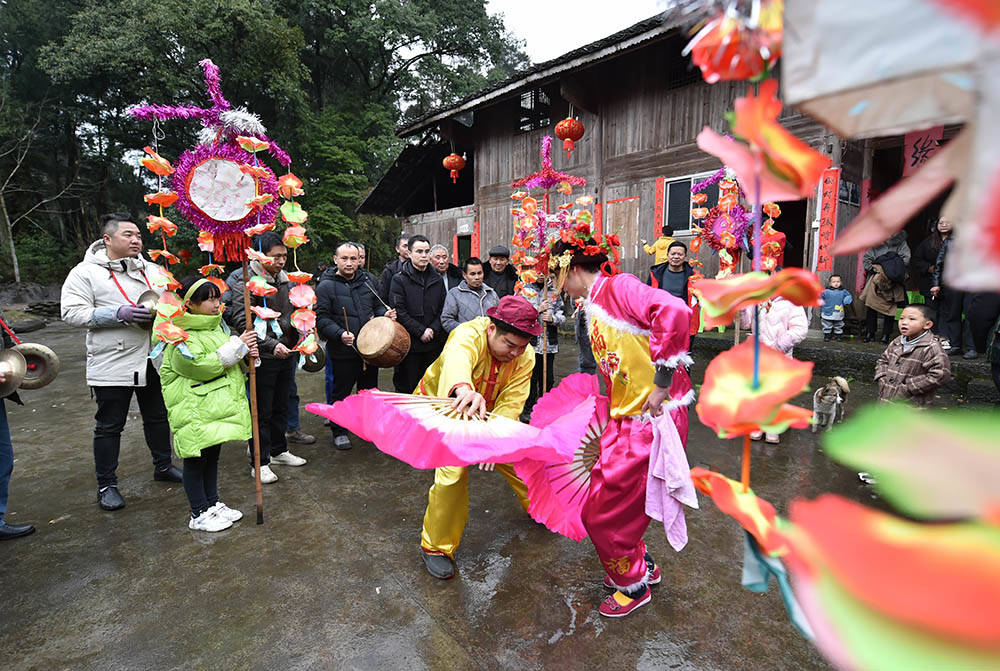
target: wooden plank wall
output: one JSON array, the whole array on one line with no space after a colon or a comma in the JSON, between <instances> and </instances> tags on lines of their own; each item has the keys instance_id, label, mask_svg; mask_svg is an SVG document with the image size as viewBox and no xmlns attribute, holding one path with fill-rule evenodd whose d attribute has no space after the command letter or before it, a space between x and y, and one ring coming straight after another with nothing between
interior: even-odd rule
<instances>
[{"instance_id":1,"label":"wooden plank wall","mask_svg":"<svg viewBox=\"0 0 1000 671\"><path fill-rule=\"evenodd\" d=\"M604 203L605 218L613 225L639 226L629 237L631 249L626 250L621 269L645 278L652 258L635 250L634 240L657 238L659 226L654 220L657 177L673 178L718 169L720 161L696 148L696 136L706 124L721 133L729 130L723 114L732 108L734 99L746 93L747 83L721 83L710 86L700 82L670 89L662 68L656 65L679 55L667 51L665 42L657 42L606 63L573 73L576 83L586 87L598 116L579 109L574 110L587 129L569 159L557 138L553 143L553 168L586 178L588 186L575 190L574 197L588 192ZM515 97L474 113L476 210L481 223L482 249L498 244L508 245L513 232L511 216L511 182L541 168L539 149L543 135L554 133L554 124L566 115L569 105L560 99L558 80L542 85L553 100L550 127L527 133L516 132L519 100ZM825 128L792 110L784 110L781 119L785 127L817 149L828 141ZM443 237L444 220L428 219L408 225L424 225ZM717 258L704 249L700 252L708 274L717 271ZM552 193L553 209L564 197ZM815 209L809 207L810 220Z\"/></svg>"}]
</instances>

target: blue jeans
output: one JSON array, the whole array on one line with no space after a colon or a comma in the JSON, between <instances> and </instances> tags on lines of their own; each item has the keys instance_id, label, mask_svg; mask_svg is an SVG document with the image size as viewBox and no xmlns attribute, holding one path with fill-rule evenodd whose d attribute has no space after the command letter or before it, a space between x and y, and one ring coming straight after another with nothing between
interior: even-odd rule
<instances>
[{"instance_id":1,"label":"blue jeans","mask_svg":"<svg viewBox=\"0 0 1000 671\"><path fill-rule=\"evenodd\" d=\"M2 522L7 506L9 483L13 467L13 450L4 400L0 398L0 522Z\"/></svg>"},{"instance_id":2,"label":"blue jeans","mask_svg":"<svg viewBox=\"0 0 1000 671\"><path fill-rule=\"evenodd\" d=\"M286 432L291 433L299 431L301 427L299 413L299 398L295 376L297 369L297 356L296 363L295 372L293 372L289 395L287 416L288 418Z\"/></svg>"},{"instance_id":3,"label":"blue jeans","mask_svg":"<svg viewBox=\"0 0 1000 671\"><path fill-rule=\"evenodd\" d=\"M325 371L325 385L326 403L330 405L333 401L334 385L334 371L333 362L330 353L330 348L327 344Z\"/></svg>"}]
</instances>

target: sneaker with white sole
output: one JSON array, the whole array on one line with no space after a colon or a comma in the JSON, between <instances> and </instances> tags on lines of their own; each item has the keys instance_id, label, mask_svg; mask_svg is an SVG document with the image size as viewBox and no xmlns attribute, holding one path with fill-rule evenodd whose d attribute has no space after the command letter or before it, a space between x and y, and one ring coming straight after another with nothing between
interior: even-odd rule
<instances>
[{"instance_id":1,"label":"sneaker with white sole","mask_svg":"<svg viewBox=\"0 0 1000 671\"><path fill-rule=\"evenodd\" d=\"M214 508L210 508L196 517L189 518L189 529L208 532L219 532L232 526L233 522L216 514Z\"/></svg>"},{"instance_id":2,"label":"sneaker with white sole","mask_svg":"<svg viewBox=\"0 0 1000 671\"><path fill-rule=\"evenodd\" d=\"M209 511L214 511L217 516L227 519L231 522L237 522L243 518L243 514L241 511L230 508L221 501L209 508Z\"/></svg>"},{"instance_id":3,"label":"sneaker with white sole","mask_svg":"<svg viewBox=\"0 0 1000 671\"><path fill-rule=\"evenodd\" d=\"M603 616L613 618L624 617L636 609L650 602L651 598L651 592L647 585L641 593L633 598L628 596L620 591L616 591L605 599L599 607L599 613Z\"/></svg>"},{"instance_id":4,"label":"sneaker with white sole","mask_svg":"<svg viewBox=\"0 0 1000 671\"><path fill-rule=\"evenodd\" d=\"M270 460L271 464L282 465L296 467L305 465L308 461L306 459L296 456L289 451L285 451L277 455L271 455Z\"/></svg>"},{"instance_id":5,"label":"sneaker with white sole","mask_svg":"<svg viewBox=\"0 0 1000 671\"><path fill-rule=\"evenodd\" d=\"M333 438L333 445L336 449L341 450L348 450L353 449L349 437L346 435L338 435Z\"/></svg>"},{"instance_id":6,"label":"sneaker with white sole","mask_svg":"<svg viewBox=\"0 0 1000 671\"><path fill-rule=\"evenodd\" d=\"M279 478L273 472L268 465L261 465L260 474L262 484L268 484L276 482ZM250 474L251 478L255 478L255 470L252 465L250 468Z\"/></svg>"}]
</instances>

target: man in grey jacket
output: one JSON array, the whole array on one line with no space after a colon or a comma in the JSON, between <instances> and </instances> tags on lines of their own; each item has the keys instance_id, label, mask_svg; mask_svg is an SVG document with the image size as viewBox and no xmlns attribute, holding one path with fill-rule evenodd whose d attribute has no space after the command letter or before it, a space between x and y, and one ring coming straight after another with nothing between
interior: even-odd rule
<instances>
[{"instance_id":1,"label":"man in grey jacket","mask_svg":"<svg viewBox=\"0 0 1000 671\"><path fill-rule=\"evenodd\" d=\"M148 326L154 317L149 310L138 305L138 297L149 289L164 290L167 281L159 266L141 257L142 241L140 231L128 214L102 215L102 239L90 245L83 261L71 270L62 287L60 316L69 325L87 328L87 380L98 405L93 445L100 508L116 511L126 505L118 490L116 474L121 438L134 392L137 398L147 444L154 461L154 480L182 482L181 472L171 463L170 432L158 374L148 358L152 340Z\"/></svg>"},{"instance_id":2,"label":"man in grey jacket","mask_svg":"<svg viewBox=\"0 0 1000 671\"><path fill-rule=\"evenodd\" d=\"M449 333L463 323L478 317L486 316L486 311L491 307L498 305L499 298L495 290L484 283L484 267L482 261L474 256L463 262L463 279L458 285L449 290L446 296L441 316L441 321L445 331Z\"/></svg>"}]
</instances>

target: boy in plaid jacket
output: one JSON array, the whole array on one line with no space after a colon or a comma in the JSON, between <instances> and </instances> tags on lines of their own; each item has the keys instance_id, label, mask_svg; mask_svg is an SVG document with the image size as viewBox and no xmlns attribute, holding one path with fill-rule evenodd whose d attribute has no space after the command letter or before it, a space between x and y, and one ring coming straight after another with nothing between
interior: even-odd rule
<instances>
[{"instance_id":1,"label":"boy in plaid jacket","mask_svg":"<svg viewBox=\"0 0 1000 671\"><path fill-rule=\"evenodd\" d=\"M901 336L892 341L877 362L874 381L879 385L879 401L906 400L924 408L932 403L935 391L949 380L951 375L950 360L930 330L933 324L933 312L929 305L918 304L908 306L903 309L899 322Z\"/></svg>"}]
</instances>

